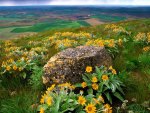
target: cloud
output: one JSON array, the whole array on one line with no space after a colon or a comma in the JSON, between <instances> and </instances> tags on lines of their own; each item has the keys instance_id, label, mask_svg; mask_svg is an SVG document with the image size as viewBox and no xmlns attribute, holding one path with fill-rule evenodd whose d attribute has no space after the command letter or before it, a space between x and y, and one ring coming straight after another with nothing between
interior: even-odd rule
<instances>
[{"instance_id":1,"label":"cloud","mask_svg":"<svg viewBox=\"0 0 150 113\"><path fill-rule=\"evenodd\" d=\"M51 5L150 5L150 0L53 0L48 3Z\"/></svg>"},{"instance_id":2,"label":"cloud","mask_svg":"<svg viewBox=\"0 0 150 113\"><path fill-rule=\"evenodd\" d=\"M3 5L150 5L150 0L0 0L0 4Z\"/></svg>"}]
</instances>

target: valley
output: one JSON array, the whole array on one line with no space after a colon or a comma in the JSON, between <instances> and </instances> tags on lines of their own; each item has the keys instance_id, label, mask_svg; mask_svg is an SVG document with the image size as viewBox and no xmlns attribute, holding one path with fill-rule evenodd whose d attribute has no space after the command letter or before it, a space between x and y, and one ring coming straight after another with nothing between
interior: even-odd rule
<instances>
[{"instance_id":1,"label":"valley","mask_svg":"<svg viewBox=\"0 0 150 113\"><path fill-rule=\"evenodd\" d=\"M131 20L135 19L142 18L150 17L150 15L146 15L150 9L149 7L141 7L141 11L136 7L131 8L125 7L92 7L88 6L86 7L78 6L74 7L64 6L59 7L55 6L45 6L47 7L39 6L33 6L35 7L26 6L22 7L16 6L13 7L0 7L0 39L9 39L17 36L21 37L25 34L29 34L36 33L48 30L62 29L67 28L77 28L82 27L99 25L107 23L113 23L126 20Z\"/></svg>"}]
</instances>

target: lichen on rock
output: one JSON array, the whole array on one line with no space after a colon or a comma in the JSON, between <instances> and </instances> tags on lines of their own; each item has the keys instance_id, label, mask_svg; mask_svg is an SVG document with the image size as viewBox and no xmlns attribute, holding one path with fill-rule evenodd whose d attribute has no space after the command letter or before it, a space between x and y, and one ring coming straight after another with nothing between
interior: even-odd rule
<instances>
[{"instance_id":1,"label":"lichen on rock","mask_svg":"<svg viewBox=\"0 0 150 113\"><path fill-rule=\"evenodd\" d=\"M85 46L84 46L78 46L80 47L73 48L69 48L63 51L58 53L52 57L50 59L46 65L44 66L44 70L43 83L49 85L55 83L63 83L68 82L73 83L71 84L77 83L82 81L82 75L83 73L84 75L86 66L92 66L92 67L104 65L106 66L110 66L112 62L111 58L104 47Z\"/></svg>"}]
</instances>

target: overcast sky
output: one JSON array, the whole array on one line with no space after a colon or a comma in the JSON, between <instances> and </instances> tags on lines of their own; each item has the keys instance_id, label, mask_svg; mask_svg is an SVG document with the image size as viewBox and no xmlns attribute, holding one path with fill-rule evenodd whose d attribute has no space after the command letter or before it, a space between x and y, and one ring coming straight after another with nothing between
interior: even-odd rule
<instances>
[{"instance_id":1,"label":"overcast sky","mask_svg":"<svg viewBox=\"0 0 150 113\"><path fill-rule=\"evenodd\" d=\"M23 5L149 5L150 7L150 0L0 0L0 5L3 6L8 6Z\"/></svg>"}]
</instances>

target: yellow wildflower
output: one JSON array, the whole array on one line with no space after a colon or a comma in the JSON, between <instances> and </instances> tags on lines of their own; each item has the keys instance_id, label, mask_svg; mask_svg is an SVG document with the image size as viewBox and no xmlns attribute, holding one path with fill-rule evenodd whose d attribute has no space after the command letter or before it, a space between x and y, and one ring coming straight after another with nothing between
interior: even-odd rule
<instances>
[{"instance_id":1,"label":"yellow wildflower","mask_svg":"<svg viewBox=\"0 0 150 113\"><path fill-rule=\"evenodd\" d=\"M104 81L108 80L108 75L103 75L102 78L103 82Z\"/></svg>"},{"instance_id":2,"label":"yellow wildflower","mask_svg":"<svg viewBox=\"0 0 150 113\"><path fill-rule=\"evenodd\" d=\"M96 113L96 108L94 104L89 104L85 107L85 111L88 113Z\"/></svg>"},{"instance_id":3,"label":"yellow wildflower","mask_svg":"<svg viewBox=\"0 0 150 113\"><path fill-rule=\"evenodd\" d=\"M41 98L40 103L43 104L44 104L44 98Z\"/></svg>"},{"instance_id":4,"label":"yellow wildflower","mask_svg":"<svg viewBox=\"0 0 150 113\"><path fill-rule=\"evenodd\" d=\"M117 74L115 69L113 69L112 72L113 74Z\"/></svg>"},{"instance_id":5,"label":"yellow wildflower","mask_svg":"<svg viewBox=\"0 0 150 113\"><path fill-rule=\"evenodd\" d=\"M146 36L146 34L141 32L140 32L133 38L137 41L145 40Z\"/></svg>"},{"instance_id":6,"label":"yellow wildflower","mask_svg":"<svg viewBox=\"0 0 150 113\"><path fill-rule=\"evenodd\" d=\"M87 87L87 83L86 82L82 82L82 85L81 83L82 88L83 88Z\"/></svg>"},{"instance_id":7,"label":"yellow wildflower","mask_svg":"<svg viewBox=\"0 0 150 113\"><path fill-rule=\"evenodd\" d=\"M79 96L78 101L79 104L84 105L85 105L86 101L86 100L83 96Z\"/></svg>"},{"instance_id":8,"label":"yellow wildflower","mask_svg":"<svg viewBox=\"0 0 150 113\"><path fill-rule=\"evenodd\" d=\"M12 59L10 59L9 62L11 63L15 60Z\"/></svg>"},{"instance_id":9,"label":"yellow wildflower","mask_svg":"<svg viewBox=\"0 0 150 113\"><path fill-rule=\"evenodd\" d=\"M98 44L100 47L104 47L104 43L101 41L99 41Z\"/></svg>"},{"instance_id":10,"label":"yellow wildflower","mask_svg":"<svg viewBox=\"0 0 150 113\"><path fill-rule=\"evenodd\" d=\"M62 87L68 88L72 90L76 89L75 88L75 86L70 84L71 83L65 83L58 85L58 86L62 88L64 88Z\"/></svg>"},{"instance_id":11,"label":"yellow wildflower","mask_svg":"<svg viewBox=\"0 0 150 113\"><path fill-rule=\"evenodd\" d=\"M104 100L102 96L99 96L98 99L100 102L104 103Z\"/></svg>"},{"instance_id":12,"label":"yellow wildflower","mask_svg":"<svg viewBox=\"0 0 150 113\"><path fill-rule=\"evenodd\" d=\"M73 91L76 87L74 85L71 85L70 87Z\"/></svg>"},{"instance_id":13,"label":"yellow wildflower","mask_svg":"<svg viewBox=\"0 0 150 113\"><path fill-rule=\"evenodd\" d=\"M123 42L122 39L119 39L118 41L118 45L121 46Z\"/></svg>"},{"instance_id":14,"label":"yellow wildflower","mask_svg":"<svg viewBox=\"0 0 150 113\"><path fill-rule=\"evenodd\" d=\"M92 73L92 67L91 66L87 66L86 68L86 72L90 73L91 71Z\"/></svg>"},{"instance_id":15,"label":"yellow wildflower","mask_svg":"<svg viewBox=\"0 0 150 113\"><path fill-rule=\"evenodd\" d=\"M109 43L108 46L111 47L115 47L115 44L113 43Z\"/></svg>"},{"instance_id":16,"label":"yellow wildflower","mask_svg":"<svg viewBox=\"0 0 150 113\"><path fill-rule=\"evenodd\" d=\"M144 47L143 50L144 51L146 52L150 50L150 47L148 46L146 47Z\"/></svg>"},{"instance_id":17,"label":"yellow wildflower","mask_svg":"<svg viewBox=\"0 0 150 113\"><path fill-rule=\"evenodd\" d=\"M112 70L114 68L111 66L110 65L109 70Z\"/></svg>"},{"instance_id":18,"label":"yellow wildflower","mask_svg":"<svg viewBox=\"0 0 150 113\"><path fill-rule=\"evenodd\" d=\"M17 71L15 70L17 70L17 66L15 64L13 67L13 70Z\"/></svg>"},{"instance_id":19,"label":"yellow wildflower","mask_svg":"<svg viewBox=\"0 0 150 113\"><path fill-rule=\"evenodd\" d=\"M48 97L46 102L48 105L49 106L53 105L52 104L52 97Z\"/></svg>"},{"instance_id":20,"label":"yellow wildflower","mask_svg":"<svg viewBox=\"0 0 150 113\"><path fill-rule=\"evenodd\" d=\"M112 113L112 106L111 108L109 104L105 104L104 107L105 108L103 113Z\"/></svg>"},{"instance_id":21,"label":"yellow wildflower","mask_svg":"<svg viewBox=\"0 0 150 113\"><path fill-rule=\"evenodd\" d=\"M11 67L10 66L6 66L6 70L9 71L10 71Z\"/></svg>"},{"instance_id":22,"label":"yellow wildflower","mask_svg":"<svg viewBox=\"0 0 150 113\"><path fill-rule=\"evenodd\" d=\"M97 77L93 77L92 80L93 83L99 82L98 81Z\"/></svg>"},{"instance_id":23,"label":"yellow wildflower","mask_svg":"<svg viewBox=\"0 0 150 113\"><path fill-rule=\"evenodd\" d=\"M24 69L20 67L19 66L19 71L22 71Z\"/></svg>"},{"instance_id":24,"label":"yellow wildflower","mask_svg":"<svg viewBox=\"0 0 150 113\"><path fill-rule=\"evenodd\" d=\"M93 98L93 99L96 104L100 104L99 100L98 100L95 98Z\"/></svg>"},{"instance_id":25,"label":"yellow wildflower","mask_svg":"<svg viewBox=\"0 0 150 113\"><path fill-rule=\"evenodd\" d=\"M44 113L44 108L41 107L40 109L40 113Z\"/></svg>"},{"instance_id":26,"label":"yellow wildflower","mask_svg":"<svg viewBox=\"0 0 150 113\"><path fill-rule=\"evenodd\" d=\"M94 83L93 85L92 83L92 87L94 90L98 90L99 87L98 84Z\"/></svg>"},{"instance_id":27,"label":"yellow wildflower","mask_svg":"<svg viewBox=\"0 0 150 113\"><path fill-rule=\"evenodd\" d=\"M47 89L47 91L51 91L55 88L55 84L52 85L52 86Z\"/></svg>"}]
</instances>

